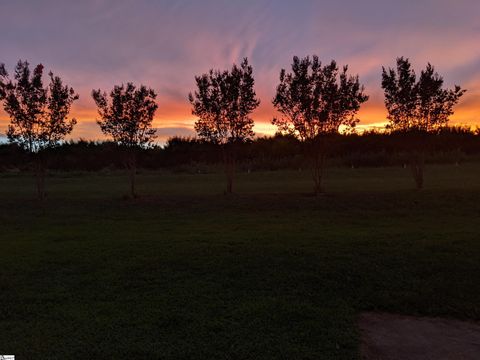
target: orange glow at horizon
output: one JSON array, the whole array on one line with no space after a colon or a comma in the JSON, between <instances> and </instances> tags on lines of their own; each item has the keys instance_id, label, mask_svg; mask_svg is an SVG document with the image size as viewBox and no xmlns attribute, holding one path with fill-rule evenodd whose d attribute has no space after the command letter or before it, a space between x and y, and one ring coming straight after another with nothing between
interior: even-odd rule
<instances>
[{"instance_id":1,"label":"orange glow at horizon","mask_svg":"<svg viewBox=\"0 0 480 360\"><path fill-rule=\"evenodd\" d=\"M171 136L195 136L193 125L196 119L191 113L191 107L186 99L184 103L177 101L164 102L158 98L160 105L153 122L153 126L159 130L158 142L163 143ZM79 140L106 140L96 122L98 115L94 104L90 107L74 104L70 116L77 119L77 125L68 139ZM450 125L463 125L473 127L480 126L480 95L472 93L463 98L455 109L455 113L450 120ZM382 129L387 122L387 113L382 101L375 98L364 104L358 114L360 121L358 129ZM271 122L272 118L279 115L271 104L262 102L261 106L252 114L255 124L254 130L257 136L274 135L276 128ZM0 114L0 132L4 136L9 120L7 114L1 109Z\"/></svg>"}]
</instances>

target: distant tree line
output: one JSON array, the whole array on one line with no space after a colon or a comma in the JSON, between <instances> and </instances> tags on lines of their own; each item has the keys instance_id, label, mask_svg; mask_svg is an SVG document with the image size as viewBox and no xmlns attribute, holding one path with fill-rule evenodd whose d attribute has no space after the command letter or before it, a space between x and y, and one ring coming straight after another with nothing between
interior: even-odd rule
<instances>
[{"instance_id":1,"label":"distant tree line","mask_svg":"<svg viewBox=\"0 0 480 360\"><path fill-rule=\"evenodd\" d=\"M411 134L369 131L361 134L339 134L328 139L330 149L325 158L326 165L359 168L364 167L409 166L411 148L409 143ZM223 164L222 150L219 146L197 138L185 137L172 137L162 146L155 146L137 150L136 155L138 170L164 170L189 173L205 173L215 171ZM310 162L305 157L302 143L297 139L289 135L278 134L274 136L256 138L251 141L238 145L237 167L241 171L296 170L310 172ZM114 142L100 142L80 140L64 142L54 149L45 150L44 155L49 169L59 171L115 171L128 169L122 147ZM427 140L425 158L426 163L436 163L461 164L467 162L480 161L480 132L461 127L446 127L434 135L429 135ZM28 171L35 171L27 152L16 144L1 144L0 149L0 172Z\"/></svg>"},{"instance_id":2,"label":"distant tree line","mask_svg":"<svg viewBox=\"0 0 480 360\"><path fill-rule=\"evenodd\" d=\"M152 124L157 107L155 91L143 85L137 86L130 83L115 86L110 93L93 90L92 95L98 109L100 130L112 140L104 143L84 142L65 142L77 121L68 117L72 104L79 98L75 91L50 72L50 85L43 86L43 65L38 65L31 72L28 62L19 61L11 79L4 65L0 63L0 97L11 120L7 133L10 145L0 147L2 158L1 168L26 168L28 164L34 164L38 198L45 198L44 184L45 168L67 170L94 170L123 167L129 169L131 196L136 197L135 178L137 166L154 169L165 167L176 168L182 165L223 163L227 184L225 193L233 193L235 172L239 164L247 169L284 168L309 169L314 184L313 191L317 195L323 191L322 183L327 159L335 159L353 166L374 165L389 165L398 161L409 166L418 189L422 189L424 165L432 154L457 154L460 162L460 154L477 154L479 134L466 129L448 127L448 120L465 90L458 86L445 90L442 78L429 63L417 78L408 59L398 58L395 68L383 69L382 80L389 123L386 132L359 135L354 132L360 107L368 98L358 76L349 74L347 65L340 68L334 60L324 66L316 55L303 58L294 57L290 71L281 70L275 96L272 102L280 115L271 122L278 127L278 134L270 138L255 138L253 130L254 122L250 115L261 104L255 93L252 67L245 58L240 66L234 64L231 70L210 70L206 73L196 77L196 90L188 96L193 114L198 118L195 124L197 139L171 138L163 149L153 144L156 134Z\"/></svg>"}]
</instances>

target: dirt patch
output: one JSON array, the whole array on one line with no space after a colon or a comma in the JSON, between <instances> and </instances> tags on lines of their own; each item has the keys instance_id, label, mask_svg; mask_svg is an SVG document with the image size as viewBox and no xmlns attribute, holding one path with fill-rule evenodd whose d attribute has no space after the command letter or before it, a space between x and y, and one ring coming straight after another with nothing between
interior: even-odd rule
<instances>
[{"instance_id":1,"label":"dirt patch","mask_svg":"<svg viewBox=\"0 0 480 360\"><path fill-rule=\"evenodd\" d=\"M424 318L374 313L363 313L358 320L362 336L361 352L363 360L480 360L480 324L447 319L433 318Z\"/></svg>"}]
</instances>

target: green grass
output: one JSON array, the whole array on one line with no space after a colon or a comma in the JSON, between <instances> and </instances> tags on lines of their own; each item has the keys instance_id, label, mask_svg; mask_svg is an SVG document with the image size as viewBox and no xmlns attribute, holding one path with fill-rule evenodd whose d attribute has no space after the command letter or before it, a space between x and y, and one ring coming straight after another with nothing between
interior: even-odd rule
<instances>
[{"instance_id":1,"label":"green grass","mask_svg":"<svg viewBox=\"0 0 480 360\"><path fill-rule=\"evenodd\" d=\"M480 320L480 164L458 166L429 166L426 175L426 189L421 192L414 191L408 170L400 168L357 169L329 169L325 185L328 193L318 198L307 196L312 186L307 172L281 172L238 174L237 195L223 197L224 180L222 174L192 175L161 173L143 173L138 178L139 192L144 196L136 201L124 200L122 196L128 192L127 178L122 174L54 174L47 179L48 200L41 206L35 200L33 180L24 175L0 175L0 352L15 354L21 359L348 359L358 358L359 336L355 321L361 310L416 314Z\"/></svg>"}]
</instances>

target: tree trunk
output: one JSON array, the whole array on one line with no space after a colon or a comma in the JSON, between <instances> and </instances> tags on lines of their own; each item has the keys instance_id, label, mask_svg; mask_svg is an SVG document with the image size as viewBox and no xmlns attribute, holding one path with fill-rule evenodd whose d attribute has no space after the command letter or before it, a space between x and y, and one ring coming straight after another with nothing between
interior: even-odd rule
<instances>
[{"instance_id":1,"label":"tree trunk","mask_svg":"<svg viewBox=\"0 0 480 360\"><path fill-rule=\"evenodd\" d=\"M136 155L134 151L133 150L131 155L130 172L130 187L132 199L137 197L136 190L136 173L137 169L136 164Z\"/></svg>"},{"instance_id":2,"label":"tree trunk","mask_svg":"<svg viewBox=\"0 0 480 360\"><path fill-rule=\"evenodd\" d=\"M235 175L235 164L236 166L235 157L234 144L228 144L222 146L224 164L225 168L226 180L227 181L225 194L233 194L233 187Z\"/></svg>"},{"instance_id":3,"label":"tree trunk","mask_svg":"<svg viewBox=\"0 0 480 360\"><path fill-rule=\"evenodd\" d=\"M44 200L46 196L45 191L45 172L42 155L38 153L36 153L35 155L34 153L35 173L35 177L37 194L38 200L42 201Z\"/></svg>"},{"instance_id":4,"label":"tree trunk","mask_svg":"<svg viewBox=\"0 0 480 360\"><path fill-rule=\"evenodd\" d=\"M235 167L236 165L234 156L231 156L229 163L229 170L227 186L227 192L228 194L232 194L233 192L233 187L235 175Z\"/></svg>"},{"instance_id":5,"label":"tree trunk","mask_svg":"<svg viewBox=\"0 0 480 360\"><path fill-rule=\"evenodd\" d=\"M131 149L127 149L126 158L126 163L128 170L129 174L130 186L130 194L131 198L135 198L137 197L136 188L136 170L137 172L136 156L135 149L129 148Z\"/></svg>"},{"instance_id":6,"label":"tree trunk","mask_svg":"<svg viewBox=\"0 0 480 360\"><path fill-rule=\"evenodd\" d=\"M416 187L417 190L422 190L424 185L424 171L425 155L424 151L416 151L412 154L411 161L411 169L414 180Z\"/></svg>"},{"instance_id":7,"label":"tree trunk","mask_svg":"<svg viewBox=\"0 0 480 360\"><path fill-rule=\"evenodd\" d=\"M426 151L430 148L429 139L429 134L424 131L412 133L413 137L410 139L408 139L411 145L412 150L411 154L410 165L413 177L415 184L417 190L422 190L424 186L424 179L425 157Z\"/></svg>"},{"instance_id":8,"label":"tree trunk","mask_svg":"<svg viewBox=\"0 0 480 360\"><path fill-rule=\"evenodd\" d=\"M312 176L314 183L314 195L317 196L324 192L323 186L322 182L324 173L325 163L326 156L325 151L325 139L315 139L311 144L310 155L312 159Z\"/></svg>"}]
</instances>

